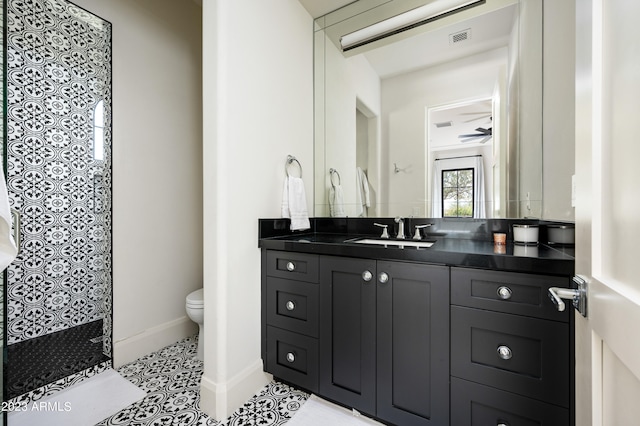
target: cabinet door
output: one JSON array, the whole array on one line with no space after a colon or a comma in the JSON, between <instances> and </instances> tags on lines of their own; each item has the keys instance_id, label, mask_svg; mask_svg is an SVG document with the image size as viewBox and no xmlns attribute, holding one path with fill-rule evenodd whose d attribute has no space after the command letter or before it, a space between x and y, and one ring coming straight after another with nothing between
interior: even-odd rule
<instances>
[{"instance_id":1,"label":"cabinet door","mask_svg":"<svg viewBox=\"0 0 640 426\"><path fill-rule=\"evenodd\" d=\"M375 260L328 257L320 257L320 367L320 394L367 413L375 415L375 392L376 346L375 341L376 313Z\"/></svg>"},{"instance_id":2,"label":"cabinet door","mask_svg":"<svg viewBox=\"0 0 640 426\"><path fill-rule=\"evenodd\" d=\"M379 261L377 265L377 417L398 425L445 425L449 423L449 398L447 393L449 386L449 269L443 266L423 265L408 263Z\"/></svg>"}]
</instances>

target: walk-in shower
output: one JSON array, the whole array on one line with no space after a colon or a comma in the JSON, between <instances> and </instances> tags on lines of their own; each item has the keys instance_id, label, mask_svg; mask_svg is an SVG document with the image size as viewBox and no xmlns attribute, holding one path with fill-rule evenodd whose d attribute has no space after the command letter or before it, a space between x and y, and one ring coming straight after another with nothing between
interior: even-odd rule
<instances>
[{"instance_id":1,"label":"walk-in shower","mask_svg":"<svg viewBox=\"0 0 640 426\"><path fill-rule=\"evenodd\" d=\"M112 301L111 226L111 24L66 0L5 0L5 134L3 150L10 203L16 214L14 225L19 222L20 246L18 256L5 272L4 361L5 401L45 386L64 387L71 375L84 374L109 365L112 353L111 328Z\"/></svg>"}]
</instances>

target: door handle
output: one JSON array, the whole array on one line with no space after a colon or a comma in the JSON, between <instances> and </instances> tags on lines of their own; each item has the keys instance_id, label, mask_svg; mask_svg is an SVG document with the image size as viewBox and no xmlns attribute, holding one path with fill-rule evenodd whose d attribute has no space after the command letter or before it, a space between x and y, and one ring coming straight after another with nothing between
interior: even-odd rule
<instances>
[{"instance_id":1,"label":"door handle","mask_svg":"<svg viewBox=\"0 0 640 426\"><path fill-rule=\"evenodd\" d=\"M555 305L558 311L565 311L565 304L562 299L572 300L573 307L577 310L585 317L587 316L587 292L586 287L587 283L585 279L579 276L574 276L572 281L577 287L572 289L566 288L550 287L548 290L549 297Z\"/></svg>"},{"instance_id":2,"label":"door handle","mask_svg":"<svg viewBox=\"0 0 640 426\"><path fill-rule=\"evenodd\" d=\"M13 238L17 248L17 252L21 251L20 250L21 238L21 218L20 214L18 210L12 207L11 212L13 219Z\"/></svg>"}]
</instances>

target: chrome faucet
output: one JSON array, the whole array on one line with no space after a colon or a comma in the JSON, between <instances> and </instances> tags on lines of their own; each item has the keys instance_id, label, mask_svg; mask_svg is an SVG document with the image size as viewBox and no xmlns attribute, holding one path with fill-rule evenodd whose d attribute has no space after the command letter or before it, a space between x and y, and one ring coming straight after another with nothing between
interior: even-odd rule
<instances>
[{"instance_id":1,"label":"chrome faucet","mask_svg":"<svg viewBox=\"0 0 640 426\"><path fill-rule=\"evenodd\" d=\"M382 234L380 238L387 239L389 239L389 235L387 229L388 225L381 224L377 223L374 223L375 226L383 228Z\"/></svg>"},{"instance_id":2,"label":"chrome faucet","mask_svg":"<svg viewBox=\"0 0 640 426\"><path fill-rule=\"evenodd\" d=\"M400 217L396 217L395 220L395 222L399 224L398 229L398 233L396 237L398 239L405 239L404 224L404 218Z\"/></svg>"}]
</instances>

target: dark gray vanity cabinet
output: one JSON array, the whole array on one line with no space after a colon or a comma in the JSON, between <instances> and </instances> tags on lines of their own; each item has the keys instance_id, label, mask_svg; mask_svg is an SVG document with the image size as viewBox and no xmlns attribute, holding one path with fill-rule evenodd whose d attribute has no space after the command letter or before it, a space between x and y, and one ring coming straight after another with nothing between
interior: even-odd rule
<instances>
[{"instance_id":1,"label":"dark gray vanity cabinet","mask_svg":"<svg viewBox=\"0 0 640 426\"><path fill-rule=\"evenodd\" d=\"M316 393L318 392L318 361L319 255L274 251L262 251L262 303L263 307L262 348L263 352L262 357L265 362L265 370L286 381Z\"/></svg>"},{"instance_id":2,"label":"dark gray vanity cabinet","mask_svg":"<svg viewBox=\"0 0 640 426\"><path fill-rule=\"evenodd\" d=\"M573 380L572 341L570 309L559 313L547 296L548 287L569 287L569 278L563 277L460 268L451 268L451 402L452 424L461 425L503 424L508 425L571 425L571 384Z\"/></svg>"},{"instance_id":3,"label":"dark gray vanity cabinet","mask_svg":"<svg viewBox=\"0 0 640 426\"><path fill-rule=\"evenodd\" d=\"M527 426L532 425L561 426L574 425L573 309L559 312L547 296L548 287L572 287L568 276L501 271L393 260L381 260L262 249L262 354L266 371L279 379L394 425L446 426L496 425Z\"/></svg>"},{"instance_id":4,"label":"dark gray vanity cabinet","mask_svg":"<svg viewBox=\"0 0 640 426\"><path fill-rule=\"evenodd\" d=\"M320 394L394 424L409 425L448 425L449 415L448 387L449 375L449 271L448 267L409 263L320 256Z\"/></svg>"}]
</instances>

